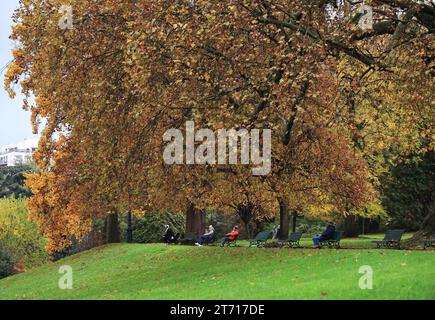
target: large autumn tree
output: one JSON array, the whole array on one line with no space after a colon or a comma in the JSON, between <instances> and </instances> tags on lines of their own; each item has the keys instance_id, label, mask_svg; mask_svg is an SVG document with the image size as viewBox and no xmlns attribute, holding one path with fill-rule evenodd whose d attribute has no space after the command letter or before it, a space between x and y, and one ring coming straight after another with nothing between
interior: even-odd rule
<instances>
[{"instance_id":1,"label":"large autumn tree","mask_svg":"<svg viewBox=\"0 0 435 320\"><path fill-rule=\"evenodd\" d=\"M89 229L93 217L111 215L116 212L154 207L199 210L211 205L260 208L262 212L280 211L282 238L288 231L288 214L293 211L324 216L334 211L347 215L351 210L369 205L375 195L376 171L370 157L416 133L428 131L416 125L421 114L427 114L432 89L434 8L425 1L366 1L373 9L375 16L373 29L361 29L358 24L360 5L346 1L255 1L229 0L216 3L208 1L109 1L73 0L73 29L59 29L59 9L64 1L22 0L16 13L12 36L19 44L13 53L15 58L6 75L6 87L13 96L13 84L19 82L25 94L36 99L32 106L25 100L25 107L31 110L35 130L41 117L47 120L35 159L41 171L27 178L34 195L30 201L32 216L39 221L54 250L67 245L71 235L81 235ZM231 166L167 166L162 162L164 132L170 128L182 128L187 120L194 120L199 128L255 128L272 130L272 171L268 176L254 178L249 167ZM406 134L395 131L396 139L384 139L396 126L407 127ZM401 116L412 101L413 111ZM378 114L391 117L385 122Z\"/></svg>"}]
</instances>

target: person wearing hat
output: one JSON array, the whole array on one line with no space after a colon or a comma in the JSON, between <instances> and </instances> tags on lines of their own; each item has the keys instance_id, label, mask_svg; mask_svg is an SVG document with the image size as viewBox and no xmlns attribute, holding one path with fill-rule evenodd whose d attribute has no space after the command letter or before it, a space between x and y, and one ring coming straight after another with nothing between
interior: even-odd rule
<instances>
[{"instance_id":1,"label":"person wearing hat","mask_svg":"<svg viewBox=\"0 0 435 320\"><path fill-rule=\"evenodd\" d=\"M200 236L199 240L194 244L197 246L201 246L206 242L210 241L213 238L215 230L213 226L211 225L210 224L208 232Z\"/></svg>"},{"instance_id":2,"label":"person wearing hat","mask_svg":"<svg viewBox=\"0 0 435 320\"><path fill-rule=\"evenodd\" d=\"M232 232L226 234L224 238L222 239L221 244L222 248L227 242L233 241L239 234L239 227L237 225L233 228Z\"/></svg>"},{"instance_id":3,"label":"person wearing hat","mask_svg":"<svg viewBox=\"0 0 435 320\"><path fill-rule=\"evenodd\" d=\"M331 239L336 229L334 223L335 222L328 222L327 228L326 229L321 235L317 235L312 239L314 244L313 247L314 248L320 248L320 242L323 241Z\"/></svg>"}]
</instances>

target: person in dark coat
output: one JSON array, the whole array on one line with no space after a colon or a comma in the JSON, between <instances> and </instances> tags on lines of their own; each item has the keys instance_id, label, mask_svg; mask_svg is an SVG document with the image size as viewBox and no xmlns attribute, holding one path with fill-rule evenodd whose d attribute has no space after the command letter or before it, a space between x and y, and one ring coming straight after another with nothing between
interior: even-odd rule
<instances>
[{"instance_id":1,"label":"person in dark coat","mask_svg":"<svg viewBox=\"0 0 435 320\"><path fill-rule=\"evenodd\" d=\"M326 229L320 236L318 235L312 239L314 244L313 248L320 248L320 243L321 241L325 241L331 239L333 235L336 230L335 226L333 222L329 222L326 228Z\"/></svg>"},{"instance_id":2,"label":"person in dark coat","mask_svg":"<svg viewBox=\"0 0 435 320\"><path fill-rule=\"evenodd\" d=\"M163 236L161 237L160 242L167 243L175 243L177 240L177 236L175 235L174 234L173 230L168 226L170 225L165 225L165 231Z\"/></svg>"}]
</instances>

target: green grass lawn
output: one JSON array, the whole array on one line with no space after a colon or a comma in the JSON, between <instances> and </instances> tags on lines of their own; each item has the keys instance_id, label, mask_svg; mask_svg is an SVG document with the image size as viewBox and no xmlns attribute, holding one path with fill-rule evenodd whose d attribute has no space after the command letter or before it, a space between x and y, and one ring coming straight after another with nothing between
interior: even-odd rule
<instances>
[{"instance_id":1,"label":"green grass lawn","mask_svg":"<svg viewBox=\"0 0 435 320\"><path fill-rule=\"evenodd\" d=\"M24 273L0 280L0 299L435 299L435 251L423 251L364 249L341 250L329 249L287 249L199 247L132 244L119 244L97 248ZM61 276L58 272L60 265L71 265L74 273L74 288L70 290L59 290L58 281ZM358 285L361 276L358 272L361 265L370 265L374 273L372 290L361 290ZM368 239L346 239L343 244L351 247L357 244L368 243Z\"/></svg>"}]
</instances>

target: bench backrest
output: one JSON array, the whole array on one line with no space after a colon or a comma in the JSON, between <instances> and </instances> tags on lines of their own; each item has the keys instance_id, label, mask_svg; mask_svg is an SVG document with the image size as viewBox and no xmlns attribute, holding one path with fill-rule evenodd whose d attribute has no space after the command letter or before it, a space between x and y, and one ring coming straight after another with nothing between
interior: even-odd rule
<instances>
[{"instance_id":1,"label":"bench backrest","mask_svg":"<svg viewBox=\"0 0 435 320\"><path fill-rule=\"evenodd\" d=\"M255 240L260 241L264 241L268 239L271 233L270 231L262 231L264 232L260 232L256 235Z\"/></svg>"},{"instance_id":2,"label":"bench backrest","mask_svg":"<svg viewBox=\"0 0 435 320\"><path fill-rule=\"evenodd\" d=\"M190 233L185 234L184 239L196 239L196 233L192 232L188 232Z\"/></svg>"},{"instance_id":3,"label":"bench backrest","mask_svg":"<svg viewBox=\"0 0 435 320\"><path fill-rule=\"evenodd\" d=\"M218 238L216 232L215 232L211 235L210 240L211 241L216 241Z\"/></svg>"},{"instance_id":4,"label":"bench backrest","mask_svg":"<svg viewBox=\"0 0 435 320\"><path fill-rule=\"evenodd\" d=\"M400 241L402 236L405 231L406 230L398 229L393 229L391 230L387 230L384 239L386 241Z\"/></svg>"},{"instance_id":5,"label":"bench backrest","mask_svg":"<svg viewBox=\"0 0 435 320\"><path fill-rule=\"evenodd\" d=\"M296 232L292 232L289 238L289 241L298 241L300 240L303 233L304 232L298 231Z\"/></svg>"},{"instance_id":6,"label":"bench backrest","mask_svg":"<svg viewBox=\"0 0 435 320\"><path fill-rule=\"evenodd\" d=\"M332 236L331 240L338 241L340 241L344 232L342 231L334 231L333 235Z\"/></svg>"}]
</instances>

